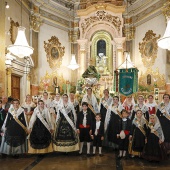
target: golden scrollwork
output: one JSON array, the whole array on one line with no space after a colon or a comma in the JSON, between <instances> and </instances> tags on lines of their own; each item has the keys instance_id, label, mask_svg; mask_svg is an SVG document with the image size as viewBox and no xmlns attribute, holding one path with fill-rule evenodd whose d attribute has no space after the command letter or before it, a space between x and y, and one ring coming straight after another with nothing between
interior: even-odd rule
<instances>
[{"instance_id":1,"label":"golden scrollwork","mask_svg":"<svg viewBox=\"0 0 170 170\"><path fill-rule=\"evenodd\" d=\"M47 58L47 62L49 62L49 64L50 68L54 69L59 68L62 62L62 58L63 58L65 51L65 47L63 47L65 46L61 47L61 42L60 44L59 40L56 36L52 36L51 39L47 40L49 41L47 42L44 41L44 46Z\"/></svg>"},{"instance_id":2,"label":"golden scrollwork","mask_svg":"<svg viewBox=\"0 0 170 170\"><path fill-rule=\"evenodd\" d=\"M32 14L30 17L30 27L33 31L38 32L39 32L40 27L42 23L42 18L41 20L40 15L36 16L38 15Z\"/></svg>"},{"instance_id":3,"label":"golden scrollwork","mask_svg":"<svg viewBox=\"0 0 170 170\"><path fill-rule=\"evenodd\" d=\"M143 37L143 42L141 43L139 43L139 50L141 54L143 65L144 63L144 66L148 68L149 67L153 66L154 63L156 58L157 58L158 47L157 43L157 39L161 38L160 37L160 35L156 37L156 35L152 30L148 30L150 31L146 32L144 39Z\"/></svg>"},{"instance_id":4,"label":"golden scrollwork","mask_svg":"<svg viewBox=\"0 0 170 170\"><path fill-rule=\"evenodd\" d=\"M161 89L164 89L166 84L165 76L164 74L160 74L159 70L157 67L155 71L151 68L148 68L146 72L143 74L142 72L141 75L139 78L139 85L145 87L146 87L151 90L154 90L155 87L157 87Z\"/></svg>"},{"instance_id":5,"label":"golden scrollwork","mask_svg":"<svg viewBox=\"0 0 170 170\"><path fill-rule=\"evenodd\" d=\"M18 30L19 24L18 22L14 22L10 17L10 31L9 29L10 35L10 39L12 43L13 45L16 39Z\"/></svg>"},{"instance_id":6,"label":"golden scrollwork","mask_svg":"<svg viewBox=\"0 0 170 170\"><path fill-rule=\"evenodd\" d=\"M56 71L52 72L50 75L47 71L45 75L45 76L40 78L40 81L39 88L40 86L39 90L41 91L45 90L52 93L55 91L54 86L54 78L57 79L56 85L57 84L60 88L60 92L62 91L62 87L59 86L67 83L66 82L66 81L63 77L63 75L58 75Z\"/></svg>"},{"instance_id":7,"label":"golden scrollwork","mask_svg":"<svg viewBox=\"0 0 170 170\"><path fill-rule=\"evenodd\" d=\"M123 4L123 0L116 0L118 1L112 0L103 0L101 4L101 1L97 0L80 0L80 9L85 9L89 7L91 5L98 4L96 5L100 4L98 5L105 3L114 4L112 5L118 6L122 6Z\"/></svg>"},{"instance_id":8,"label":"golden scrollwork","mask_svg":"<svg viewBox=\"0 0 170 170\"><path fill-rule=\"evenodd\" d=\"M167 17L170 17L170 0L166 0L168 1L163 5L162 10L163 14Z\"/></svg>"},{"instance_id":9,"label":"golden scrollwork","mask_svg":"<svg viewBox=\"0 0 170 170\"><path fill-rule=\"evenodd\" d=\"M83 35L84 34L87 28L91 25L95 23L95 22L102 21L108 22L116 28L118 32L120 32L121 22L120 18L118 16L114 16L104 11L97 11L94 16L92 16L88 18L84 19L84 21L81 25L83 31Z\"/></svg>"}]
</instances>

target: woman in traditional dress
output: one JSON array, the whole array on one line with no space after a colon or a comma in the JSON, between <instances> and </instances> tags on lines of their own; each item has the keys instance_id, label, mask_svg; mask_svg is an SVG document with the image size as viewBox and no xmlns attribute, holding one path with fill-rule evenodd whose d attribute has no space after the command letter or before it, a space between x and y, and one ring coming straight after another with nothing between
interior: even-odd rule
<instances>
[{"instance_id":1,"label":"woman in traditional dress","mask_svg":"<svg viewBox=\"0 0 170 170\"><path fill-rule=\"evenodd\" d=\"M157 105L155 101L154 100L154 96L153 95L149 95L148 98L148 102L147 100L146 106L148 107L148 111L150 115L152 114L156 114L157 110Z\"/></svg>"},{"instance_id":2,"label":"woman in traditional dress","mask_svg":"<svg viewBox=\"0 0 170 170\"><path fill-rule=\"evenodd\" d=\"M130 120L133 112L133 107L135 106L135 102L133 97L131 96L127 96L123 103L123 106L126 111L127 109L127 111L129 115L128 118L129 116Z\"/></svg>"},{"instance_id":3,"label":"woman in traditional dress","mask_svg":"<svg viewBox=\"0 0 170 170\"><path fill-rule=\"evenodd\" d=\"M57 93L54 99L51 103L49 111L51 116L51 122L53 125L55 131L56 128L56 119L59 106L61 102L60 95L61 94Z\"/></svg>"},{"instance_id":4,"label":"woman in traditional dress","mask_svg":"<svg viewBox=\"0 0 170 170\"><path fill-rule=\"evenodd\" d=\"M69 95L69 102L73 104L76 114L77 114L77 116L80 111L79 102L76 100L75 95L72 91Z\"/></svg>"},{"instance_id":5,"label":"woman in traditional dress","mask_svg":"<svg viewBox=\"0 0 170 170\"><path fill-rule=\"evenodd\" d=\"M67 152L78 151L79 149L79 141L76 126L76 121L77 119L76 114L74 108L74 106L68 102L68 95L66 94L63 95L63 100L60 104L57 115L56 124L56 130L53 142L54 144L53 146L55 151L63 152Z\"/></svg>"},{"instance_id":6,"label":"woman in traditional dress","mask_svg":"<svg viewBox=\"0 0 170 170\"><path fill-rule=\"evenodd\" d=\"M4 135L2 130L1 129L5 120L6 116L6 112L2 107L2 100L0 100L0 143L1 145L2 136Z\"/></svg>"},{"instance_id":7,"label":"woman in traditional dress","mask_svg":"<svg viewBox=\"0 0 170 170\"><path fill-rule=\"evenodd\" d=\"M164 94L163 97L163 102L159 104L161 105L158 106L157 114L156 114L159 119L159 120L161 124L165 139L164 142L166 147L168 151L169 154L170 150L170 130L169 132L170 128L170 101L169 103L170 98L169 94Z\"/></svg>"},{"instance_id":8,"label":"woman in traditional dress","mask_svg":"<svg viewBox=\"0 0 170 170\"><path fill-rule=\"evenodd\" d=\"M48 94L49 93L45 92L44 91L43 96L41 100L43 100L45 105L45 107L50 108L51 103L51 99L49 99Z\"/></svg>"},{"instance_id":9,"label":"woman in traditional dress","mask_svg":"<svg viewBox=\"0 0 170 170\"><path fill-rule=\"evenodd\" d=\"M88 88L87 90L87 94L84 95L82 101L82 103L85 102L89 103L88 104L88 110L90 110L92 114L92 120L95 121L95 114L98 113L99 113L98 105L97 100L93 93L92 92L92 88Z\"/></svg>"},{"instance_id":10,"label":"woman in traditional dress","mask_svg":"<svg viewBox=\"0 0 170 170\"><path fill-rule=\"evenodd\" d=\"M133 120L136 114L137 110L141 110L145 119L148 121L149 121L149 115L147 106L144 104L144 97L141 95L139 95L138 98L138 104L137 104L134 106L132 115L131 120Z\"/></svg>"},{"instance_id":11,"label":"woman in traditional dress","mask_svg":"<svg viewBox=\"0 0 170 170\"><path fill-rule=\"evenodd\" d=\"M113 102L112 104L107 111L105 121L105 137L106 139L104 141L104 146L108 146L113 148L115 149L119 148L118 147L117 131L119 127L119 122L121 119L121 112L124 108L123 107L119 102L119 98L118 96L114 96L113 98Z\"/></svg>"},{"instance_id":12,"label":"woman in traditional dress","mask_svg":"<svg viewBox=\"0 0 170 170\"><path fill-rule=\"evenodd\" d=\"M27 152L26 142L27 132L28 132L27 125L27 121L26 116L24 112L24 109L20 107L20 103L18 99L14 99L13 102L13 106L9 108L7 116L2 129L4 133L4 134L1 145L0 152L1 153L18 157L19 154L23 154Z\"/></svg>"},{"instance_id":13,"label":"woman in traditional dress","mask_svg":"<svg viewBox=\"0 0 170 170\"><path fill-rule=\"evenodd\" d=\"M52 140L51 136L54 130L54 127L52 127L51 119L50 114L48 110L45 106L43 101L41 100L39 101L38 102L38 106L36 107L30 120L29 127L29 131L30 135L29 138L28 153L38 154L42 154L51 152L53 151L52 147L51 138Z\"/></svg>"},{"instance_id":14,"label":"woman in traditional dress","mask_svg":"<svg viewBox=\"0 0 170 170\"><path fill-rule=\"evenodd\" d=\"M33 113L35 107L36 107L35 103L32 102L31 94L30 96L29 94L27 95L26 96L25 102L22 104L22 108L24 109L26 116L28 124L29 123L31 116Z\"/></svg>"},{"instance_id":15,"label":"woman in traditional dress","mask_svg":"<svg viewBox=\"0 0 170 170\"><path fill-rule=\"evenodd\" d=\"M132 122L132 129L130 137L131 143L131 145L129 145L129 154L133 155L132 156L132 157L134 156L138 156L140 157L144 147L146 138L146 134L147 130L146 121L141 110L137 110L135 117Z\"/></svg>"},{"instance_id":16,"label":"woman in traditional dress","mask_svg":"<svg viewBox=\"0 0 170 170\"><path fill-rule=\"evenodd\" d=\"M144 148L143 154L143 158L149 161L156 161L158 162L167 158L166 151L166 150L163 144L164 140L164 135L159 121L156 115L152 114L153 115L150 115L148 127L147 137L146 144Z\"/></svg>"},{"instance_id":17,"label":"woman in traditional dress","mask_svg":"<svg viewBox=\"0 0 170 170\"><path fill-rule=\"evenodd\" d=\"M105 118L106 116L107 110L112 103L113 102L113 98L110 96L109 95L109 90L107 89L105 89L103 93L104 93L104 96L101 100L99 105L100 107L101 121L102 122L104 123L105 122Z\"/></svg>"}]
</instances>

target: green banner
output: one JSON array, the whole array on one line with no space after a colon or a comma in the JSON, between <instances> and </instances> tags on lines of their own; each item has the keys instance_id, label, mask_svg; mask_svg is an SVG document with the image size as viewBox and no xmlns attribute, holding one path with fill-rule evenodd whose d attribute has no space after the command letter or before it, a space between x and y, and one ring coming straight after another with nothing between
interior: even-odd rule
<instances>
[{"instance_id":1,"label":"green banner","mask_svg":"<svg viewBox=\"0 0 170 170\"><path fill-rule=\"evenodd\" d=\"M126 96L128 96L138 91L138 70L135 68L131 69L120 69L119 76L119 92L122 94Z\"/></svg>"}]
</instances>

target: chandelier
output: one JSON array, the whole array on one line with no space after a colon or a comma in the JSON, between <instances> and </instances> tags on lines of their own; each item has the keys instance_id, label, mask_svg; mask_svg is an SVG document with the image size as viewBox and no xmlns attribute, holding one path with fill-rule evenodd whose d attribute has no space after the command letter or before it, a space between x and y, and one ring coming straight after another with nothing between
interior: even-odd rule
<instances>
[{"instance_id":1,"label":"chandelier","mask_svg":"<svg viewBox=\"0 0 170 170\"><path fill-rule=\"evenodd\" d=\"M76 55L72 54L72 58L70 63L67 67L72 70L75 70L79 68L79 66L76 61L75 56Z\"/></svg>"},{"instance_id":2,"label":"chandelier","mask_svg":"<svg viewBox=\"0 0 170 170\"><path fill-rule=\"evenodd\" d=\"M170 18L166 19L168 20L166 29L164 35L164 36L157 40L158 46L163 49L167 49L170 50Z\"/></svg>"},{"instance_id":3,"label":"chandelier","mask_svg":"<svg viewBox=\"0 0 170 170\"><path fill-rule=\"evenodd\" d=\"M32 53L33 55L33 51L34 49L30 46L29 45L26 38L25 34L25 30L26 28L21 26L19 28L18 26L18 30L17 37L14 44L13 45L9 45L7 49L14 55L19 57L20 58L24 58L26 55L26 57L31 55ZM22 0L21 1L21 24L22 26Z\"/></svg>"}]
</instances>

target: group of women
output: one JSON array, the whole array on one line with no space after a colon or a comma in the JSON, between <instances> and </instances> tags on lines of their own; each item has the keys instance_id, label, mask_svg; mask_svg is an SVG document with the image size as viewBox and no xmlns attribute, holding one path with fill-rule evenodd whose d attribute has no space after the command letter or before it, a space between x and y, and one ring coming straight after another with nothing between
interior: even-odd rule
<instances>
[{"instance_id":1,"label":"group of women","mask_svg":"<svg viewBox=\"0 0 170 170\"><path fill-rule=\"evenodd\" d=\"M61 98L60 94L56 94L54 100L50 100L47 92L43 92L43 98L36 104L33 102L31 96L27 95L24 103L20 105L19 99L14 99L5 117L0 100L0 110L1 142L0 153L15 156L24 153L31 153L35 154L48 153L53 151L66 152L79 151L79 136L76 127L77 116L80 112L81 108L73 93L65 94ZM119 125L122 118L121 110L125 110L128 114L128 118L131 122L132 127L130 131L129 138L128 149L129 153L132 157L136 156L143 157L149 160L159 160L166 156L162 149L170 150L170 136L169 132L170 126L170 97L168 94L164 94L162 102L157 106L153 95L149 95L146 104L144 97L140 95L138 96L136 105L132 96L127 97L121 105L121 103L118 96L110 97L108 89L104 90L104 95L99 104L97 102L96 97L93 95L91 87L87 89L87 94L83 97L82 102L87 102L93 118L95 118L96 113L101 113L101 120L104 124L105 135L104 136L103 146L110 147L114 149L118 149L119 143Z\"/></svg>"}]
</instances>

